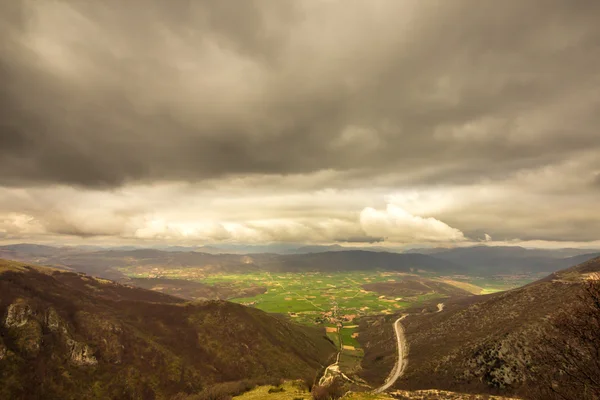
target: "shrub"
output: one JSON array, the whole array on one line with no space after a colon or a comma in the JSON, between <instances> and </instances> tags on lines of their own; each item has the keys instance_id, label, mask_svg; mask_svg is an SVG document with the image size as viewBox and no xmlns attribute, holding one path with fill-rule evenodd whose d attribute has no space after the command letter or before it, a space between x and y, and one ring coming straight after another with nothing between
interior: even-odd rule
<instances>
[{"instance_id":1,"label":"shrub","mask_svg":"<svg viewBox=\"0 0 600 400\"><path fill-rule=\"evenodd\" d=\"M344 387L343 382L339 379L334 379L332 383L326 386L314 385L312 392L312 396L314 400L335 400L343 397L346 391Z\"/></svg>"},{"instance_id":2,"label":"shrub","mask_svg":"<svg viewBox=\"0 0 600 400\"><path fill-rule=\"evenodd\" d=\"M569 304L549 319L549 323L541 333L536 351L532 357L531 367L525 372L532 383L527 394L529 398L544 400L554 399L569 400L591 400L600 399L600 276L596 276L586 283L576 302Z\"/></svg>"}]
</instances>

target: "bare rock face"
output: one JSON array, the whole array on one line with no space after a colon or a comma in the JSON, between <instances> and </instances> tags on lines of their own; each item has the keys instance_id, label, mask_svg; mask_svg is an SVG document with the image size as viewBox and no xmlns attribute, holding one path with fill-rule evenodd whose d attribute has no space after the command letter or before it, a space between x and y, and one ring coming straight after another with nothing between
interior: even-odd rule
<instances>
[{"instance_id":1,"label":"bare rock face","mask_svg":"<svg viewBox=\"0 0 600 400\"><path fill-rule=\"evenodd\" d=\"M16 328L21 327L27 324L28 320L34 315L33 311L28 303L21 299L19 299L14 303L9 305L4 323L7 328Z\"/></svg>"},{"instance_id":2,"label":"bare rock face","mask_svg":"<svg viewBox=\"0 0 600 400\"><path fill-rule=\"evenodd\" d=\"M71 339L67 339L67 345L69 349L69 357L70 361L76 365L83 366L87 366L96 365L98 362L94 355L93 351L87 344L75 341Z\"/></svg>"},{"instance_id":3,"label":"bare rock face","mask_svg":"<svg viewBox=\"0 0 600 400\"><path fill-rule=\"evenodd\" d=\"M17 351L27 357L32 358L36 357L39 353L43 344L42 338L44 330L49 331L57 337L67 348L69 361L76 365L83 366L97 365L98 361L94 355L94 351L86 344L73 339L67 328L67 324L60 316L55 309L51 307L42 312L36 312L26 300L19 299L8 306L4 324L9 330L11 336L14 340ZM0 360L6 356L7 350L3 342L0 347Z\"/></svg>"},{"instance_id":4,"label":"bare rock face","mask_svg":"<svg viewBox=\"0 0 600 400\"><path fill-rule=\"evenodd\" d=\"M67 334L67 330L66 326L64 322L60 317L54 308L50 307L44 314L44 324L51 332L58 333Z\"/></svg>"},{"instance_id":5,"label":"bare rock face","mask_svg":"<svg viewBox=\"0 0 600 400\"><path fill-rule=\"evenodd\" d=\"M35 312L26 301L20 299L11 304L7 309L7 314L4 321L4 326L8 328L15 340L15 344L19 351L25 356L33 358L38 355L42 344L42 338L43 334L41 325L35 318Z\"/></svg>"}]
</instances>

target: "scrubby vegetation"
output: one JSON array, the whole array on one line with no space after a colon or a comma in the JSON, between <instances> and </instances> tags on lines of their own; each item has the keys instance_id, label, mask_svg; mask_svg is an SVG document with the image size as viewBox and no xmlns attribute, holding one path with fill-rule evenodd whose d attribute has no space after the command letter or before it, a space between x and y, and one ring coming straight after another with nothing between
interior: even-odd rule
<instances>
[{"instance_id":1,"label":"scrubby vegetation","mask_svg":"<svg viewBox=\"0 0 600 400\"><path fill-rule=\"evenodd\" d=\"M525 373L530 383L525 392L529 397L540 400L551 399L578 400L591 400L600 398L600 274L595 273L585 284L574 303L566 305L556 314L549 319L549 323L538 332L538 347L531 355L531 360Z\"/></svg>"},{"instance_id":2,"label":"scrubby vegetation","mask_svg":"<svg viewBox=\"0 0 600 400\"><path fill-rule=\"evenodd\" d=\"M259 310L221 301L190 304L181 299L150 291L128 287L78 274L32 268L5 268L0 276L0 399L23 399L36 398L85 399L167 399L179 393L188 394L203 393L208 396L212 390L234 389L244 391L254 385L284 378L303 378L312 382L321 365L327 364L335 349L322 330L294 324L267 314Z\"/></svg>"},{"instance_id":3,"label":"scrubby vegetation","mask_svg":"<svg viewBox=\"0 0 600 400\"><path fill-rule=\"evenodd\" d=\"M506 292L447 301L443 312L420 312L416 309L402 321L409 345L409 365L403 377L397 381L395 387L410 390L437 388L459 392L482 393L531 396L530 386L547 388L538 398L566 398L554 392L579 393L580 398L595 399L594 384L600 375L598 368L600 335L598 311L593 305L600 303L589 288L598 284L589 277L600 268L600 259L595 259L577 268L567 270L526 286ZM391 326L394 316L380 316L362 319L359 340L365 350L362 376L369 382L378 384L395 362L392 356L395 344Z\"/></svg>"},{"instance_id":4,"label":"scrubby vegetation","mask_svg":"<svg viewBox=\"0 0 600 400\"><path fill-rule=\"evenodd\" d=\"M331 382L327 385L323 386L315 385L312 389L311 393L314 400L336 400L342 398L349 390L349 388L342 379L336 378Z\"/></svg>"},{"instance_id":5,"label":"scrubby vegetation","mask_svg":"<svg viewBox=\"0 0 600 400\"><path fill-rule=\"evenodd\" d=\"M189 300L204 300L219 299L223 300L242 297L253 296L266 292L266 287L255 286L241 287L237 285L209 285L194 281L181 279L155 278L132 278L127 284L183 298Z\"/></svg>"}]
</instances>

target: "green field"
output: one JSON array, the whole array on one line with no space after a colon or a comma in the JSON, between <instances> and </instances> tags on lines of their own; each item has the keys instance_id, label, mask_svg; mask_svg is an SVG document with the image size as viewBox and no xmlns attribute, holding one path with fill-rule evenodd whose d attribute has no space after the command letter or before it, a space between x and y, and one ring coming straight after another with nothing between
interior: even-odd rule
<instances>
[{"instance_id":1,"label":"green field","mask_svg":"<svg viewBox=\"0 0 600 400\"><path fill-rule=\"evenodd\" d=\"M351 346L355 347L359 347L359 344L357 339L352 336L357 333L357 329L355 325L351 327L344 326L340 329L340 335L343 345Z\"/></svg>"},{"instance_id":2,"label":"green field","mask_svg":"<svg viewBox=\"0 0 600 400\"><path fill-rule=\"evenodd\" d=\"M339 321L343 323L349 323L357 317L366 315L396 312L410 305L412 300L417 301L421 300L415 298L408 301L402 301L380 295L362 289L361 285L374 282L397 281L402 279L402 274L387 272L358 272L318 273L255 273L240 275L215 275L201 281L212 284L257 285L267 287L267 292L253 297L230 299L235 302L253 306L268 312L286 313L300 323L333 325Z\"/></svg>"},{"instance_id":3,"label":"green field","mask_svg":"<svg viewBox=\"0 0 600 400\"><path fill-rule=\"evenodd\" d=\"M322 324L326 326L334 326L339 323L348 324L358 317L367 315L396 313L408 307L444 297L434 291L414 296L387 297L375 292L363 290L362 285L370 283L401 281L411 274L385 271L361 271L326 273L319 272L287 273L251 272L243 274L207 274L205 270L189 267L171 268L167 267L147 269L147 268L126 267L118 269L130 277L141 278L151 278L158 275L163 278L189 280L211 285L223 285L236 288L267 287L267 292L251 297L229 298L234 302L255 307L268 312L285 314L300 323L307 324ZM499 276L486 278L465 276L440 277L445 282L461 287L475 294L484 294L514 288L530 282L537 278L528 276ZM423 277L436 278L431 274L423 273Z\"/></svg>"},{"instance_id":4,"label":"green field","mask_svg":"<svg viewBox=\"0 0 600 400\"><path fill-rule=\"evenodd\" d=\"M339 367L347 374L353 374L359 367L363 352L357 339L357 318L368 315L397 313L410 307L439 299L442 303L445 296L437 291L435 285L430 285L430 291L420 292L400 290L395 296L387 296L363 289L363 284L401 282L419 279L418 275L398 272L376 271L282 273L252 272L241 274L208 274L205 270L191 267L185 268L154 267L150 268L138 267L126 267L119 270L132 278L160 278L177 279L199 282L206 285L234 288L231 293L249 293L241 289L258 288L266 288L266 292L249 297L232 297L230 301L257 308L267 312L284 314L296 322L309 325L319 325L327 328L327 335L340 350ZM449 285L460 288L474 294L483 294L512 288L533 281L534 277L514 276L503 276L482 278L461 275L438 277L430 273L419 274L424 282L443 282Z\"/></svg>"}]
</instances>

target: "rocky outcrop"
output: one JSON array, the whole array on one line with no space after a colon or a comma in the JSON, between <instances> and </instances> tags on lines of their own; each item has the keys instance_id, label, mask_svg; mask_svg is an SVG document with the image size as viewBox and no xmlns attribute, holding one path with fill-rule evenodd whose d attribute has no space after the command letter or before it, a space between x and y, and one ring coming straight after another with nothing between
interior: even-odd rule
<instances>
[{"instance_id":1,"label":"rocky outcrop","mask_svg":"<svg viewBox=\"0 0 600 400\"><path fill-rule=\"evenodd\" d=\"M18 300L8 306L7 310L7 314L5 319L4 324L7 328L17 328L26 325L28 321L34 314L32 309L28 303L21 299Z\"/></svg>"},{"instance_id":2,"label":"rocky outcrop","mask_svg":"<svg viewBox=\"0 0 600 400\"><path fill-rule=\"evenodd\" d=\"M75 365L84 366L96 365L98 362L91 347L84 343L74 340L67 329L67 323L63 320L55 309L51 307L43 312L37 312L25 299L18 299L8 306L4 323L19 353L29 358L35 358L39 353L43 344L43 334L44 330L53 334L67 349L68 360ZM0 359L4 358L8 350L2 342L0 348Z\"/></svg>"},{"instance_id":3,"label":"rocky outcrop","mask_svg":"<svg viewBox=\"0 0 600 400\"><path fill-rule=\"evenodd\" d=\"M75 341L71 339L67 339L66 343L69 349L69 359L73 364L81 366L87 366L96 365L98 362L95 356L94 357L94 352L87 344Z\"/></svg>"},{"instance_id":4,"label":"rocky outcrop","mask_svg":"<svg viewBox=\"0 0 600 400\"><path fill-rule=\"evenodd\" d=\"M4 320L4 326L9 329L10 334L14 338L14 342L18 350L25 356L31 358L36 357L39 353L42 343L42 327L38 321L34 318L35 312L27 302L22 299L19 299L8 306L6 316Z\"/></svg>"},{"instance_id":5,"label":"rocky outcrop","mask_svg":"<svg viewBox=\"0 0 600 400\"><path fill-rule=\"evenodd\" d=\"M533 335L532 327L528 327L518 334L509 334L500 340L495 341L491 343L486 342L481 344L472 357L467 360L465 364L467 368L463 373L462 379L470 379L475 378L485 382L489 385L497 388L504 389L513 386L517 386L524 383L523 367L529 364L530 360L530 345L526 338Z\"/></svg>"},{"instance_id":6,"label":"rocky outcrop","mask_svg":"<svg viewBox=\"0 0 600 400\"><path fill-rule=\"evenodd\" d=\"M60 317L54 308L50 307L44 314L44 323L50 332L68 334L66 326L64 322Z\"/></svg>"}]
</instances>

